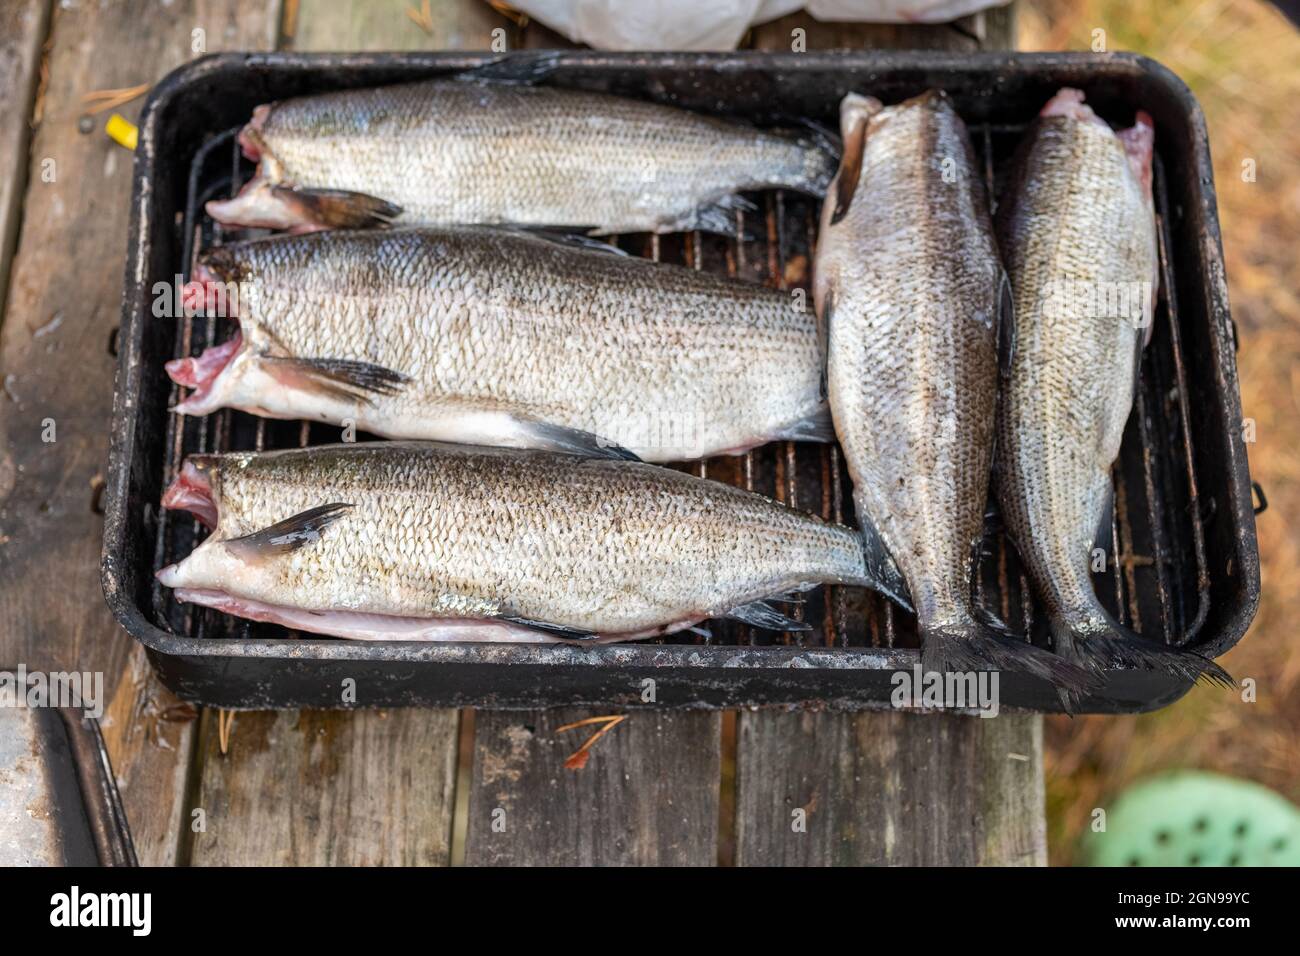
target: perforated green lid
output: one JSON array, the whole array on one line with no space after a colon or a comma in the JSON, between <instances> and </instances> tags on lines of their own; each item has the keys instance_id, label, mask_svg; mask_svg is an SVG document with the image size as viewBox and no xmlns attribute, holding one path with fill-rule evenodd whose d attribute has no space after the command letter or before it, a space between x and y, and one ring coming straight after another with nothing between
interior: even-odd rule
<instances>
[{"instance_id":1,"label":"perforated green lid","mask_svg":"<svg viewBox=\"0 0 1300 956\"><path fill-rule=\"evenodd\" d=\"M1105 833L1088 831L1082 839L1082 855L1091 866L1300 866L1300 810L1274 791L1255 783L1200 771L1180 771L1140 782L1124 791L1107 810Z\"/></svg>"}]
</instances>

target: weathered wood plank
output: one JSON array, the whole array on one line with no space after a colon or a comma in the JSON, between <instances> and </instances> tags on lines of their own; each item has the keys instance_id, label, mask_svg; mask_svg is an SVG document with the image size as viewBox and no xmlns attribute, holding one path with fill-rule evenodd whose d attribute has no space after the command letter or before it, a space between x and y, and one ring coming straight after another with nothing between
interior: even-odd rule
<instances>
[{"instance_id":1,"label":"weathered wood plank","mask_svg":"<svg viewBox=\"0 0 1300 956\"><path fill-rule=\"evenodd\" d=\"M323 51L348 50L380 51L453 49L470 50L490 50L494 40L514 49L516 29L513 23L480 0L437 0L428 4L429 20L423 21L423 0L368 0L364 2L341 2L337 0L300 0L293 35L284 41L294 49ZM416 15L424 24L418 24L408 11ZM504 31L494 36L494 30Z\"/></svg>"},{"instance_id":2,"label":"weathered wood plank","mask_svg":"<svg viewBox=\"0 0 1300 956\"><path fill-rule=\"evenodd\" d=\"M0 113L0 322L2 318L8 274L16 240L27 173L27 156L42 46L47 35L50 7L50 0L8 0L0 5L0 104L4 105Z\"/></svg>"},{"instance_id":3,"label":"weathered wood plank","mask_svg":"<svg viewBox=\"0 0 1300 956\"><path fill-rule=\"evenodd\" d=\"M209 822L208 832L194 834L189 860L195 864L364 863L443 865L449 864L459 716L456 710L362 711L240 713L233 718L227 754L221 755L216 715L206 715L198 759L199 771L195 809L202 809ZM420 2L341 3L336 0L302 0L290 22L283 25L282 45L300 51L460 48L489 49L494 29L512 25L477 0L440 0L429 4L431 33L423 31L404 13L408 7L420 13Z\"/></svg>"},{"instance_id":4,"label":"weathered wood plank","mask_svg":"<svg viewBox=\"0 0 1300 956\"><path fill-rule=\"evenodd\" d=\"M720 715L716 712L635 711L594 745L584 769L566 770L564 762L598 727L556 733L556 728L597 714L589 709L566 709L528 712L482 711L476 714L474 759L466 848L467 865L712 865L716 862L720 768Z\"/></svg>"},{"instance_id":5,"label":"weathered wood plank","mask_svg":"<svg viewBox=\"0 0 1300 956\"><path fill-rule=\"evenodd\" d=\"M450 851L455 755L458 719L457 711L392 710L350 715L321 711L234 714L227 754L220 753L216 711L205 712L201 737L202 789L190 813L190 862L196 865L447 865Z\"/></svg>"},{"instance_id":6,"label":"weathered wood plank","mask_svg":"<svg viewBox=\"0 0 1300 956\"><path fill-rule=\"evenodd\" d=\"M739 716L737 861L741 865L1042 865L1047 861L1040 717L1009 715L986 719L948 715L765 713Z\"/></svg>"},{"instance_id":7,"label":"weathered wood plank","mask_svg":"<svg viewBox=\"0 0 1300 956\"><path fill-rule=\"evenodd\" d=\"M103 135L103 113L86 134L78 130L86 92L151 83L192 56L196 29L204 29L207 49L267 47L274 41L276 19L268 0L175 0L163 16L153 2L112 2L59 6L53 19L41 121L32 141L23 217L0 338L0 370L6 381L0 415L0 661L26 663L29 668L103 671L109 702L105 733L143 862L167 862L174 857L177 782L189 756L187 724L180 723L158 738L129 725L132 716L156 706L165 712L171 703L148 678L124 680L133 644L116 625L103 602L98 573L102 526L92 507L106 456L115 359L108 353L109 333L117 325L130 190L131 155ZM134 120L141 100L118 109Z\"/></svg>"}]
</instances>

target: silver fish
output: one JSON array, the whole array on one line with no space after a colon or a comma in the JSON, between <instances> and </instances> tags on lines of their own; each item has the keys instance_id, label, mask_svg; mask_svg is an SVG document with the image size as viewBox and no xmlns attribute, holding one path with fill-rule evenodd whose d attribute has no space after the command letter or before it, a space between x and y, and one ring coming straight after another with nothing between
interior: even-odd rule
<instances>
[{"instance_id":1,"label":"silver fish","mask_svg":"<svg viewBox=\"0 0 1300 956\"><path fill-rule=\"evenodd\" d=\"M873 527L905 578L917 613L924 665L931 670L1019 669L1065 686L1078 686L1088 675L1062 658L994 631L971 607L972 577L983 532L993 449L993 423L999 377L999 330L1006 291L980 176L975 169L967 130L944 93L931 92L887 109L871 98L850 94L840 106L845 159L824 208L815 266L816 309L829 337L828 387L833 419L853 482L856 511L863 529Z\"/></svg>"},{"instance_id":2,"label":"silver fish","mask_svg":"<svg viewBox=\"0 0 1300 956\"><path fill-rule=\"evenodd\" d=\"M367 226L397 221L406 224L504 224L590 227L600 233L699 229L734 234L737 210L748 205L735 193L760 188L788 188L821 196L834 171L834 155L814 138L791 137L645 101L564 89L458 80L436 80L296 98L258 107L238 138L246 156L259 162L258 173L235 199L208 202L207 212L219 222L282 229Z\"/></svg>"},{"instance_id":3,"label":"silver fish","mask_svg":"<svg viewBox=\"0 0 1300 956\"><path fill-rule=\"evenodd\" d=\"M763 628L807 630L763 601L828 582L871 586L859 534L735 487L639 462L431 443L381 442L189 458L162 500L165 507L189 509L215 530L190 555L156 575L178 598L241 616L342 638L438 641L636 640L692 627L703 619L729 617Z\"/></svg>"},{"instance_id":4,"label":"silver fish","mask_svg":"<svg viewBox=\"0 0 1300 956\"><path fill-rule=\"evenodd\" d=\"M735 453L774 439L830 440L833 434L820 384L824 357L813 316L796 297L752 283L632 257L593 239L557 240L523 232L471 227L324 232L217 246L203 257L188 295L239 317L240 335L200 355L167 364L173 380L197 390L176 407L194 415L229 406L272 417L348 423L383 436L624 455L659 461Z\"/></svg>"},{"instance_id":5,"label":"silver fish","mask_svg":"<svg viewBox=\"0 0 1300 956\"><path fill-rule=\"evenodd\" d=\"M1231 682L1224 671L1198 655L1163 647L1133 633L1114 620L1097 598L1089 570L1100 525L1110 534L1111 472L1132 406L1142 346L1150 336L1158 280L1156 235L1151 190L1151 160L1155 133L1149 115L1139 111L1134 126L1117 134L1083 102L1083 93L1066 88L1047 104L1016 160L1013 182L997 216L998 234L1014 292L1016 321L1015 342L998 417L997 496L1009 531L1044 602L1057 646L1100 674L1111 664Z\"/></svg>"}]
</instances>

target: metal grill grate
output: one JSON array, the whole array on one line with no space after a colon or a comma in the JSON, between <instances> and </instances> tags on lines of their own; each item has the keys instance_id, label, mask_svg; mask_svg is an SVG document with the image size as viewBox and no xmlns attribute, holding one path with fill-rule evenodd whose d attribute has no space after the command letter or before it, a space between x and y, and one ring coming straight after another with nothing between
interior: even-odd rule
<instances>
[{"instance_id":1,"label":"metal grill grate","mask_svg":"<svg viewBox=\"0 0 1300 956\"><path fill-rule=\"evenodd\" d=\"M1115 507L1105 572L1093 576L1101 599L1126 625L1169 643L1192 641L1208 615L1210 579L1206 561L1204 522L1193 461L1186 376L1169 250L1164 172L1157 155L1153 180L1159 240L1160 288L1153 339L1144 357L1135 406L1114 471ZM777 192L750 196L760 212L736 212L739 240L703 233L618 236L615 242L632 253L785 288L804 288L811 309L811 265L817 227L818 203L806 197ZM812 632L777 634L714 621L708 637L686 631L660 639L656 643L747 645L789 644L835 648L917 647L915 620L875 594L854 588L833 586L809 591L802 602L782 608L793 617L814 624ZM853 523L851 486L838 446L780 442L741 455L672 466L701 476L738 485L837 522ZM315 445L340 441L340 429L316 423L274 421L224 409L201 419L169 414L163 488L175 477L186 454ZM234 193L251 174L252 166L241 157L234 127L206 142L190 167L182 236L183 258L177 270L187 282L198 253L215 244L255 233L225 230L202 213L206 200ZM1015 552L1003 534L995 533L974 582L975 600L1025 632L1026 639L1047 647L1050 641ZM175 601L171 592L154 582L153 604L156 621L176 633L201 638L283 638L295 636L278 626L244 621ZM990 195L996 197L1000 174L1025 127L975 124L970 129ZM187 555L206 533L196 520L165 510L158 519L154 570ZM235 324L221 317L177 317L177 357L192 356L232 335ZM180 400L180 387L172 386L171 404Z\"/></svg>"}]
</instances>

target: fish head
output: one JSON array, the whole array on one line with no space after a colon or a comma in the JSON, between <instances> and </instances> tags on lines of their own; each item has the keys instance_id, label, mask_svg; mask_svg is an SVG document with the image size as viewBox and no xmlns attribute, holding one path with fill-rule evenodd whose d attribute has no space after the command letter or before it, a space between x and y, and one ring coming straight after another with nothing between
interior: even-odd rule
<instances>
[{"instance_id":1,"label":"fish head","mask_svg":"<svg viewBox=\"0 0 1300 956\"><path fill-rule=\"evenodd\" d=\"M272 109L271 104L263 104L254 108L251 120L241 130L237 137L237 141L244 156L251 161L260 162L270 154L263 132Z\"/></svg>"},{"instance_id":2,"label":"fish head","mask_svg":"<svg viewBox=\"0 0 1300 956\"><path fill-rule=\"evenodd\" d=\"M204 209L211 218L223 224L253 228L303 231L316 227L298 200L293 190L277 184L260 171L232 199L207 201Z\"/></svg>"},{"instance_id":3,"label":"fish head","mask_svg":"<svg viewBox=\"0 0 1300 956\"><path fill-rule=\"evenodd\" d=\"M242 463L234 456L193 455L186 458L179 472L162 495L161 503L164 508L189 512L213 532L185 558L158 571L155 576L167 588L245 593L274 581L276 570L268 568L265 555L251 558L249 551L232 547L231 537L221 525L221 478L223 461L238 469Z\"/></svg>"},{"instance_id":4,"label":"fish head","mask_svg":"<svg viewBox=\"0 0 1300 956\"><path fill-rule=\"evenodd\" d=\"M167 362L164 367L169 377L176 383L194 389L192 393L173 407L173 411L189 415L206 415L224 407L238 407L240 397L247 390L241 386L249 369L255 362L254 352L241 329L228 341L205 349L200 356L177 359Z\"/></svg>"},{"instance_id":5,"label":"fish head","mask_svg":"<svg viewBox=\"0 0 1300 956\"><path fill-rule=\"evenodd\" d=\"M873 97L850 92L842 100L840 106L840 122L843 147L840 166L828 190L828 202L824 205L822 227L828 228L842 220L850 206L862 172L862 163L868 126L872 118L882 110L882 103Z\"/></svg>"},{"instance_id":6,"label":"fish head","mask_svg":"<svg viewBox=\"0 0 1300 956\"><path fill-rule=\"evenodd\" d=\"M186 557L159 570L154 577L164 586L174 589L213 591L229 594L252 594L265 593L276 584L282 572L273 561L251 561L227 545L226 541L214 534L202 542Z\"/></svg>"},{"instance_id":7,"label":"fish head","mask_svg":"<svg viewBox=\"0 0 1300 956\"><path fill-rule=\"evenodd\" d=\"M211 456L194 455L186 458L179 473L162 495L161 505L168 510L185 510L192 514L210 530L217 526L219 516L215 486L216 471L215 467L216 459Z\"/></svg>"}]
</instances>

